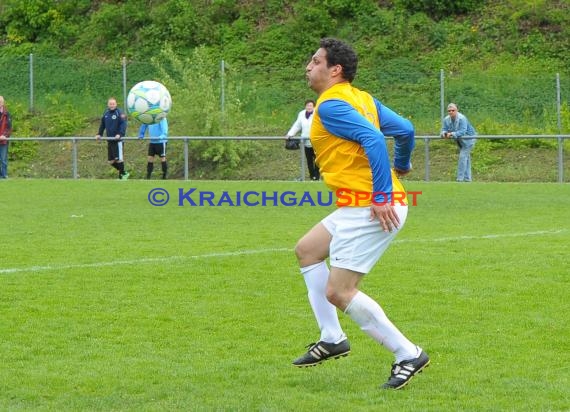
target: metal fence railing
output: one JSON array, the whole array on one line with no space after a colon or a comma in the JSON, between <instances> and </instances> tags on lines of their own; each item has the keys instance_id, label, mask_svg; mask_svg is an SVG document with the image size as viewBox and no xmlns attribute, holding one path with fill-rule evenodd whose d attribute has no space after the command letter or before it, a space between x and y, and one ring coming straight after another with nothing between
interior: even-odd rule
<instances>
[{"instance_id":1,"label":"metal fence railing","mask_svg":"<svg viewBox=\"0 0 570 412\"><path fill-rule=\"evenodd\" d=\"M564 182L564 155L564 141L570 138L570 134L564 135L480 135L475 138L482 140L488 139L499 140L512 139L517 140L521 139L556 140L556 154L552 160L556 168L556 180L560 183ZM187 181L190 177L189 142L197 140L254 140L277 141L285 141L283 136L176 136L169 137L169 141L182 143L183 147L183 179ZM94 137L20 137L10 139L11 142L66 142L71 145L70 155L69 160L71 172L71 177L75 179L79 178L79 167L81 160L79 154L79 146L83 143L90 142L94 142ZM425 135L421 136L416 136L416 142L423 142L424 147L423 151L424 177L424 181L430 181L431 172L432 156L430 147L434 141L443 141L439 136L431 135ZM305 180L305 171L306 169L304 151L300 149L299 154L299 180ZM135 140L140 140L134 137L125 137L124 141ZM415 156L421 156L417 151Z\"/></svg>"}]
</instances>

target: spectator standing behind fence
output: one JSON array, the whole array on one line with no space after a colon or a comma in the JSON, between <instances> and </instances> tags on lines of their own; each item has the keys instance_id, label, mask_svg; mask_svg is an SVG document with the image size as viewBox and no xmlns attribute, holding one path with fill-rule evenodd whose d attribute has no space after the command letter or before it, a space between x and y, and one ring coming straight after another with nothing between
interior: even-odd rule
<instances>
[{"instance_id":1,"label":"spectator standing behind fence","mask_svg":"<svg viewBox=\"0 0 570 412\"><path fill-rule=\"evenodd\" d=\"M296 120L290 129L287 134L287 138L292 138L299 132L301 132L301 137L304 138L304 149L311 180L320 180L320 172L315 160L315 153L309 138L312 123L315 101L310 99L305 101L305 109L299 112Z\"/></svg>"},{"instance_id":2,"label":"spectator standing behind fence","mask_svg":"<svg viewBox=\"0 0 570 412\"><path fill-rule=\"evenodd\" d=\"M159 123L147 125L148 124L142 124L139 131L139 139L144 139L146 130L148 129L149 133L150 142L148 146L147 172L146 179L150 179L154 168L154 159L156 154L160 157L162 169L162 179L166 179L168 166L166 156L166 151L168 135L168 122L166 118L163 118Z\"/></svg>"},{"instance_id":3,"label":"spectator standing behind fence","mask_svg":"<svg viewBox=\"0 0 570 412\"><path fill-rule=\"evenodd\" d=\"M0 179L7 179L8 153L9 142L8 140L11 134L12 128L12 123L10 114L5 106L4 97L0 95Z\"/></svg>"},{"instance_id":4,"label":"spectator standing behind fence","mask_svg":"<svg viewBox=\"0 0 570 412\"><path fill-rule=\"evenodd\" d=\"M124 170L124 143L122 140L126 133L127 123L127 118L124 112L117 107L117 102L114 97L110 97L107 102L107 108L103 114L96 139L99 141L104 131L106 132L108 147L108 161L111 166L118 170L120 180L127 180L130 174Z\"/></svg>"},{"instance_id":5,"label":"spectator standing behind fence","mask_svg":"<svg viewBox=\"0 0 570 412\"><path fill-rule=\"evenodd\" d=\"M466 116L459 112L456 104L450 103L447 108L448 114L444 119L440 136L447 139L451 138L455 140L460 150L458 163L456 180L459 182L472 182L471 165L471 152L476 141L476 131L469 121Z\"/></svg>"}]
</instances>

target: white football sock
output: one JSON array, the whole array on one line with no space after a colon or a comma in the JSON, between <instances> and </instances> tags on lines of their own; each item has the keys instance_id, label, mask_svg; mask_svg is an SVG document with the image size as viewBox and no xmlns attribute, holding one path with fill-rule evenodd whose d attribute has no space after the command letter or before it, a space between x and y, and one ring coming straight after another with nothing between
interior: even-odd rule
<instances>
[{"instance_id":1,"label":"white football sock","mask_svg":"<svg viewBox=\"0 0 570 412\"><path fill-rule=\"evenodd\" d=\"M347 338L340 325L336 307L327 300L326 295L326 288L329 276L329 269L325 262L322 262L301 268L300 270L304 277L308 292L309 301L321 332L320 340L329 343L337 343Z\"/></svg>"},{"instance_id":2,"label":"white football sock","mask_svg":"<svg viewBox=\"0 0 570 412\"><path fill-rule=\"evenodd\" d=\"M393 353L396 358L396 363L406 360L414 358L418 356L418 347L408 340L387 317L378 303L362 292L360 290L350 302L345 311L361 328L362 330Z\"/></svg>"}]
</instances>

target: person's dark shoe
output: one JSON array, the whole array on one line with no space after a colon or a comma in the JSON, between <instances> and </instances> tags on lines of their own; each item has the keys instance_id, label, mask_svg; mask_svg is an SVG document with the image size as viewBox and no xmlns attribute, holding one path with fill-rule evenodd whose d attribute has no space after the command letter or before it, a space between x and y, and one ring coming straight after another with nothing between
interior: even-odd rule
<instances>
[{"instance_id":1,"label":"person's dark shoe","mask_svg":"<svg viewBox=\"0 0 570 412\"><path fill-rule=\"evenodd\" d=\"M293 365L297 367L306 367L315 366L320 363L331 358L336 359L346 356L350 353L350 345L348 339L345 339L337 344L320 341L316 343L313 343L307 346L308 350L305 354L293 361Z\"/></svg>"},{"instance_id":2,"label":"person's dark shoe","mask_svg":"<svg viewBox=\"0 0 570 412\"><path fill-rule=\"evenodd\" d=\"M387 382L380 387L383 389L400 389L407 385L412 378L417 374L422 372L422 370L428 366L430 362L428 355L422 350L420 354L417 358L406 360L393 364L392 367L391 374Z\"/></svg>"}]
</instances>

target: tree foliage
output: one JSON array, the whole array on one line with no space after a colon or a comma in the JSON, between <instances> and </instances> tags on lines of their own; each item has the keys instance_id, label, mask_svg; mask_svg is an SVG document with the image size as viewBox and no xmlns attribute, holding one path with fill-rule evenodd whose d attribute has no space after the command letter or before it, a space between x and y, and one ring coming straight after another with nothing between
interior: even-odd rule
<instances>
[{"instance_id":1,"label":"tree foliage","mask_svg":"<svg viewBox=\"0 0 570 412\"><path fill-rule=\"evenodd\" d=\"M159 55L152 59L152 63L157 66L161 81L166 85L176 103L183 110L174 110L168 118L190 136L222 136L227 122L232 121L236 127L243 116L239 101L235 97L232 87L228 89L223 111L218 106L218 63L205 47L197 47L190 56L183 58L174 53L172 46L167 44L161 51ZM214 171L223 176L238 167L244 156L253 155L257 143L247 141L213 140L192 141L191 162L201 175Z\"/></svg>"},{"instance_id":2,"label":"tree foliage","mask_svg":"<svg viewBox=\"0 0 570 412\"><path fill-rule=\"evenodd\" d=\"M168 42L178 54L189 54L196 47L202 46L214 49L229 59L247 64L271 63L278 64L289 62L311 49L318 37L339 36L376 53L381 57L424 56L441 49L475 50L493 53L506 51L518 55L545 56L568 60L570 45L570 5L566 2L515 0L486 1L482 0L360 0L213 0L205 2L200 0L132 0L120 1L102 0L93 2L85 0L5 0L0 5L0 42L3 46L1 53L41 50L75 56L109 59L124 56L141 59L156 55L164 42Z\"/></svg>"},{"instance_id":3,"label":"tree foliage","mask_svg":"<svg viewBox=\"0 0 570 412\"><path fill-rule=\"evenodd\" d=\"M438 19L466 14L482 9L486 1L484 0L463 0L459 1L453 0L396 0L396 3L412 13L419 12L425 13L433 18Z\"/></svg>"}]
</instances>

